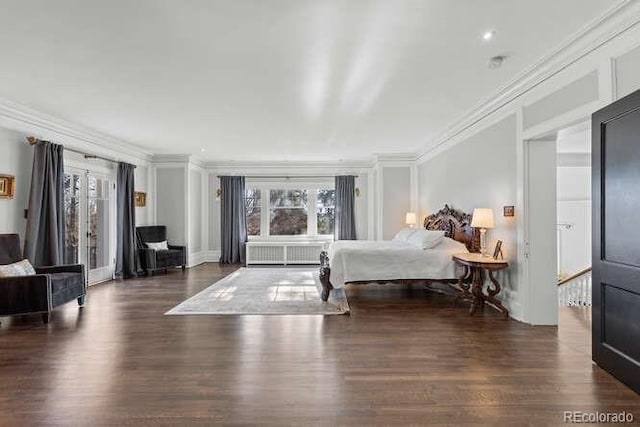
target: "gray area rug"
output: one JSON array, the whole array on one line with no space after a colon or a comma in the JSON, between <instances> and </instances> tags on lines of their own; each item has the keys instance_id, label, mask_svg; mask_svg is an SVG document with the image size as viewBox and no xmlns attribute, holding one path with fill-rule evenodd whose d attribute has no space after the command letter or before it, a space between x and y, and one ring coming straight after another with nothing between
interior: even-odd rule
<instances>
[{"instance_id":1,"label":"gray area rug","mask_svg":"<svg viewBox=\"0 0 640 427\"><path fill-rule=\"evenodd\" d=\"M350 310L346 296L343 289L332 289L328 302L323 302L320 297L321 286L317 269L303 268L241 268L168 311L165 315L321 315L348 314Z\"/></svg>"}]
</instances>

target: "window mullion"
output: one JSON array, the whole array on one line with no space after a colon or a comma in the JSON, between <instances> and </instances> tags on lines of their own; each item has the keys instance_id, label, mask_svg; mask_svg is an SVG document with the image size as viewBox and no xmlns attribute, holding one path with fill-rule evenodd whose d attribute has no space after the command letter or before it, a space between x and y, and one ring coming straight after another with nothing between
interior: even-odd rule
<instances>
[{"instance_id":1,"label":"window mullion","mask_svg":"<svg viewBox=\"0 0 640 427\"><path fill-rule=\"evenodd\" d=\"M307 216L308 214L307 222L308 226L307 231L308 236L317 236L317 215L316 211L317 199L317 192L311 189L307 189L307 196L308 203Z\"/></svg>"},{"instance_id":2,"label":"window mullion","mask_svg":"<svg viewBox=\"0 0 640 427\"><path fill-rule=\"evenodd\" d=\"M261 208L261 236L270 236L270 189L265 187L262 191L264 192L262 199L265 202Z\"/></svg>"}]
</instances>

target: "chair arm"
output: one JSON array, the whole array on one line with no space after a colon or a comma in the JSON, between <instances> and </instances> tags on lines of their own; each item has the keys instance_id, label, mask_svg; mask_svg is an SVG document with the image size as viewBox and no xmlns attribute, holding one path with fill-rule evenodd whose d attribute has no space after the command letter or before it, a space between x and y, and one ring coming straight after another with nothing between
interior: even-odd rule
<instances>
[{"instance_id":1,"label":"chair arm","mask_svg":"<svg viewBox=\"0 0 640 427\"><path fill-rule=\"evenodd\" d=\"M45 274L68 273L80 273L84 275L84 265L80 264L71 264L69 265L47 266L42 266L34 267L37 274Z\"/></svg>"},{"instance_id":2,"label":"chair arm","mask_svg":"<svg viewBox=\"0 0 640 427\"><path fill-rule=\"evenodd\" d=\"M145 269L152 270L156 268L156 251L152 249L144 248L139 248L138 251L142 268Z\"/></svg>"},{"instance_id":3,"label":"chair arm","mask_svg":"<svg viewBox=\"0 0 640 427\"><path fill-rule=\"evenodd\" d=\"M180 250L182 253L182 265L184 266L186 263L186 258L187 250L186 246L176 245L168 245L168 248L171 250Z\"/></svg>"},{"instance_id":4,"label":"chair arm","mask_svg":"<svg viewBox=\"0 0 640 427\"><path fill-rule=\"evenodd\" d=\"M49 275L40 274L36 275L0 278L0 315L23 314L34 312L44 312L52 310L51 291L51 284Z\"/></svg>"}]
</instances>

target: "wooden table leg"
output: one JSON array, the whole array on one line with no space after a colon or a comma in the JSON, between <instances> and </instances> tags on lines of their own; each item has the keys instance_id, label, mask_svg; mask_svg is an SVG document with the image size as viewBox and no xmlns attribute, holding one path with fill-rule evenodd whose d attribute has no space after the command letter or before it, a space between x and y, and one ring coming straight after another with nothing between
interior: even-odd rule
<instances>
[{"instance_id":1,"label":"wooden table leg","mask_svg":"<svg viewBox=\"0 0 640 427\"><path fill-rule=\"evenodd\" d=\"M509 318L509 312L495 296L501 291L501 286L497 280L493 275L492 271L489 271L489 278L493 285L493 289L490 285L487 289L487 294L485 297L487 301L502 313L505 318Z\"/></svg>"},{"instance_id":2,"label":"wooden table leg","mask_svg":"<svg viewBox=\"0 0 640 427\"><path fill-rule=\"evenodd\" d=\"M472 267L472 300L470 309L469 314L473 315L478 308L483 308L484 302L485 297L483 292L484 276L482 268Z\"/></svg>"},{"instance_id":3,"label":"wooden table leg","mask_svg":"<svg viewBox=\"0 0 640 427\"><path fill-rule=\"evenodd\" d=\"M459 293L456 297L454 301L454 306L458 307L457 306L459 301L465 299L471 299L472 295L469 290L471 286L467 283L465 283L469 278L470 274L470 270L468 266L464 265L463 268L463 272L461 276L459 276L457 284Z\"/></svg>"}]
</instances>

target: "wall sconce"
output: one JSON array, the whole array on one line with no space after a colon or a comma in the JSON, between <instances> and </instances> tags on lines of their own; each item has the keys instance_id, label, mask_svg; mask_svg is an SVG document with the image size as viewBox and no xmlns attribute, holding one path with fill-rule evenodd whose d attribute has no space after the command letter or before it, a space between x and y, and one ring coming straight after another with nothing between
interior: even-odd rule
<instances>
[{"instance_id":1,"label":"wall sconce","mask_svg":"<svg viewBox=\"0 0 640 427\"><path fill-rule=\"evenodd\" d=\"M359 187L356 187L354 193L356 197L360 197L360 191Z\"/></svg>"},{"instance_id":2,"label":"wall sconce","mask_svg":"<svg viewBox=\"0 0 640 427\"><path fill-rule=\"evenodd\" d=\"M0 175L0 198L14 199L15 191L15 177L11 175Z\"/></svg>"}]
</instances>

